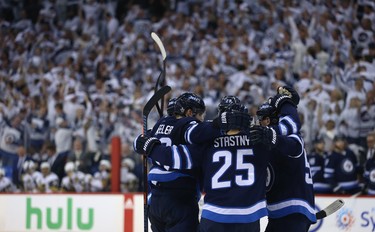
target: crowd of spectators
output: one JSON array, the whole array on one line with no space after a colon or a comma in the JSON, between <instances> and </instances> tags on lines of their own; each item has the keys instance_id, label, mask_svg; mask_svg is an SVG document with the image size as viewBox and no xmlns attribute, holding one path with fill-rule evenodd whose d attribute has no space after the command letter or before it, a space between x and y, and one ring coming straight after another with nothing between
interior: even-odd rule
<instances>
[{"instance_id":1,"label":"crowd of spectators","mask_svg":"<svg viewBox=\"0 0 375 232\"><path fill-rule=\"evenodd\" d=\"M366 162L374 156L374 144L370 147L368 141L375 131L375 5L374 1L336 0L285 0L281 1L269 0L158 0L129 1L123 0L0 0L0 191L54 192L59 191L108 191L110 170L111 138L119 135L122 141L121 188L123 192L141 190L142 168L140 157L136 156L131 148L133 139L142 131L142 107L151 95L161 68L161 56L150 35L153 30L162 38L168 54L166 75L167 83L173 90L168 97L175 97L186 91L194 92L203 97L207 107L206 119L211 119L216 115L218 102L224 95L236 95L248 105L253 116L259 104L275 93L275 87L282 85L293 85L302 97L298 107L303 125L302 131L308 153L313 152L315 141L324 141L324 152L328 154L333 151L335 137L344 137L348 148L356 155L361 176ZM157 120L157 113L151 113L150 125Z\"/></svg>"}]
</instances>

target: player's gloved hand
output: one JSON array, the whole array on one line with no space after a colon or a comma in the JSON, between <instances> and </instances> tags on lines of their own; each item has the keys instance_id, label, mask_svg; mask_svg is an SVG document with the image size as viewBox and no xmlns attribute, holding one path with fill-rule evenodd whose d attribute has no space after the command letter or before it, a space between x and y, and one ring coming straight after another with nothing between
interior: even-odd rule
<instances>
[{"instance_id":1,"label":"player's gloved hand","mask_svg":"<svg viewBox=\"0 0 375 232\"><path fill-rule=\"evenodd\" d=\"M146 155L150 154L154 146L161 143L159 139L155 137L150 137L146 135L142 135L142 134L135 139L133 143L133 150L139 154L146 154Z\"/></svg>"},{"instance_id":2,"label":"player's gloved hand","mask_svg":"<svg viewBox=\"0 0 375 232\"><path fill-rule=\"evenodd\" d=\"M293 88L289 86L279 86L277 90L278 94L285 94L290 96L291 98L291 99L295 105L296 107L299 103L300 99L300 97L297 91Z\"/></svg>"},{"instance_id":3,"label":"player's gloved hand","mask_svg":"<svg viewBox=\"0 0 375 232\"><path fill-rule=\"evenodd\" d=\"M250 139L253 144L257 144L261 143L270 147L271 148L275 147L277 143L277 135L274 129L272 128L267 127L263 126L255 125L250 128Z\"/></svg>"},{"instance_id":4,"label":"player's gloved hand","mask_svg":"<svg viewBox=\"0 0 375 232\"><path fill-rule=\"evenodd\" d=\"M280 110L283 104L285 104L287 102L291 103L292 105L296 107L295 103L292 101L291 96L290 96L286 94L276 94L276 95L268 99L270 105L276 109L276 112L280 112Z\"/></svg>"},{"instance_id":5,"label":"player's gloved hand","mask_svg":"<svg viewBox=\"0 0 375 232\"><path fill-rule=\"evenodd\" d=\"M149 137L151 137L151 135L152 129L148 129L145 134Z\"/></svg>"},{"instance_id":6,"label":"player's gloved hand","mask_svg":"<svg viewBox=\"0 0 375 232\"><path fill-rule=\"evenodd\" d=\"M224 131L228 131L234 129L242 130L246 130L250 128L251 121L251 117L248 113L240 112L223 112L220 116L214 119L213 122L215 127L219 128Z\"/></svg>"}]
</instances>

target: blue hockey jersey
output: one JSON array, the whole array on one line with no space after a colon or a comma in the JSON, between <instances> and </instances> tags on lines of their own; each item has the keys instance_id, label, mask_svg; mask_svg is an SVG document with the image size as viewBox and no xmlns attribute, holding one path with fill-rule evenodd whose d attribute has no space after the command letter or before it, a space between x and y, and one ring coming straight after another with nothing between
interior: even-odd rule
<instances>
[{"instance_id":1,"label":"blue hockey jersey","mask_svg":"<svg viewBox=\"0 0 375 232\"><path fill-rule=\"evenodd\" d=\"M218 137L212 142L204 145L183 145L168 147L157 145L149 156L154 160L173 169L177 168L181 169L192 168L200 166L203 170L203 187L205 194L202 212L202 217L216 222L227 223L248 223L256 221L267 214L265 195L265 184L267 176L266 169L272 151L263 145L252 146L249 137L243 133L235 135L226 135Z\"/></svg>"},{"instance_id":2,"label":"blue hockey jersey","mask_svg":"<svg viewBox=\"0 0 375 232\"><path fill-rule=\"evenodd\" d=\"M274 218L279 218L290 214L297 213L303 214L312 222L316 222L315 211L315 206L313 186L310 169L306 154L301 137L293 134L294 135L284 136L295 141L285 146L274 149L272 154L268 172L270 176L267 182L267 205L269 212L269 217Z\"/></svg>"},{"instance_id":3,"label":"blue hockey jersey","mask_svg":"<svg viewBox=\"0 0 375 232\"><path fill-rule=\"evenodd\" d=\"M269 178L267 182L267 206L270 218L280 218L287 215L295 213L304 214L312 223L316 222L315 209L315 203L312 177L310 167L304 147L303 139L299 132L301 127L301 123L299 119L296 107L288 103L281 106L279 124L273 127L278 135L278 140L285 139L290 139L286 146L279 146L273 150L268 170Z\"/></svg>"},{"instance_id":4,"label":"blue hockey jersey","mask_svg":"<svg viewBox=\"0 0 375 232\"><path fill-rule=\"evenodd\" d=\"M351 191L349 190L359 191L360 187L359 182L357 178L359 166L358 165L357 159L354 153L351 150L347 149L341 153L334 151L327 157L328 161L325 168L325 177L335 192L339 190L342 191Z\"/></svg>"},{"instance_id":5,"label":"blue hockey jersey","mask_svg":"<svg viewBox=\"0 0 375 232\"><path fill-rule=\"evenodd\" d=\"M371 157L373 158L368 159L365 164L364 178L367 186L367 193L370 195L375 195L375 157Z\"/></svg>"},{"instance_id":6,"label":"blue hockey jersey","mask_svg":"<svg viewBox=\"0 0 375 232\"><path fill-rule=\"evenodd\" d=\"M327 155L326 153L322 154L316 153L317 152L313 152L307 156L308 161L310 165L311 172L313 181L313 185L315 193L329 193L331 189L329 183L327 183L327 181L324 177L324 172L325 162Z\"/></svg>"},{"instance_id":7,"label":"blue hockey jersey","mask_svg":"<svg viewBox=\"0 0 375 232\"><path fill-rule=\"evenodd\" d=\"M185 143L184 136L186 130L192 125L197 124L197 119L190 117L186 117L178 119L173 116L166 116L168 117L161 118L155 125L151 131L150 135L158 138L164 145L169 146ZM167 167L162 165L158 162L153 161L152 164L153 164L150 170L148 175L148 179L151 183L155 184L158 182L170 182L182 177L196 179L198 174L198 170L171 170ZM191 186L192 188L196 188L196 186Z\"/></svg>"}]
</instances>

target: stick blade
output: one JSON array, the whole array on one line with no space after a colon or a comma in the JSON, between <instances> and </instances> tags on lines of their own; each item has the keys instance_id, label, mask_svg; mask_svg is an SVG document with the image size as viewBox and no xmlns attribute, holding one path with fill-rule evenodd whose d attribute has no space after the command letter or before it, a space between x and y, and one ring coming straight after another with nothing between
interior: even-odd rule
<instances>
[{"instance_id":1,"label":"stick blade","mask_svg":"<svg viewBox=\"0 0 375 232\"><path fill-rule=\"evenodd\" d=\"M326 217L334 213L340 209L344 205L344 201L342 199L338 199L329 205L324 209L316 213L316 217L318 220Z\"/></svg>"},{"instance_id":2,"label":"stick blade","mask_svg":"<svg viewBox=\"0 0 375 232\"><path fill-rule=\"evenodd\" d=\"M159 48L161 52L163 58L163 62L166 58L166 51L162 42L159 36L154 32L152 32L151 35L152 39L155 41Z\"/></svg>"},{"instance_id":3,"label":"stick blade","mask_svg":"<svg viewBox=\"0 0 375 232\"><path fill-rule=\"evenodd\" d=\"M148 116L152 109L157 103L160 100L168 93L171 91L171 87L169 86L163 86L157 91L155 93L148 101L145 105L142 112L143 116Z\"/></svg>"}]
</instances>

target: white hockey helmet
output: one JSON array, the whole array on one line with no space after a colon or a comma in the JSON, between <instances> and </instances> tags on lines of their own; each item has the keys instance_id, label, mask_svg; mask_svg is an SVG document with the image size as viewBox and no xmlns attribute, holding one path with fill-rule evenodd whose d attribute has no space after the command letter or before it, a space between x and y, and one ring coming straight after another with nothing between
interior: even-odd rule
<instances>
[{"instance_id":1,"label":"white hockey helmet","mask_svg":"<svg viewBox=\"0 0 375 232\"><path fill-rule=\"evenodd\" d=\"M66 173L71 172L75 170L75 164L72 162L67 162L64 167L64 169Z\"/></svg>"}]
</instances>

